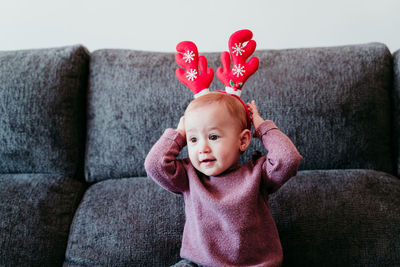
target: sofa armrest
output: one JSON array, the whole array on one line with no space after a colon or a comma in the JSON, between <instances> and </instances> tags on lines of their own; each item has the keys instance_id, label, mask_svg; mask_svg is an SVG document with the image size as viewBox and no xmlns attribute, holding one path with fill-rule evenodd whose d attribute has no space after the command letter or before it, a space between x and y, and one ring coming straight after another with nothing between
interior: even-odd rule
<instances>
[{"instance_id":1,"label":"sofa armrest","mask_svg":"<svg viewBox=\"0 0 400 267\"><path fill-rule=\"evenodd\" d=\"M394 153L396 172L398 177L400 173L400 117L400 49L393 53L393 99L393 132L394 130L393 137L394 149L393 153Z\"/></svg>"}]
</instances>

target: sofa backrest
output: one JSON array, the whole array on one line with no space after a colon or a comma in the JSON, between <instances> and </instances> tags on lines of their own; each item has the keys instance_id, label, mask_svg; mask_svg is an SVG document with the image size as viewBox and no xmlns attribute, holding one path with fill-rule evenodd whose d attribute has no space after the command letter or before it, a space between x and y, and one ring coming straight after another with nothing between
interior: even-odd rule
<instances>
[{"instance_id":1,"label":"sofa backrest","mask_svg":"<svg viewBox=\"0 0 400 267\"><path fill-rule=\"evenodd\" d=\"M358 168L374 169L393 173L391 122L392 57L385 45L377 43L359 45L321 48L256 51L256 55L260 58L260 69L245 84L242 95L244 101L255 99L262 116L275 122L280 129L290 137L304 158L300 169L335 169ZM192 100L193 94L178 81L175 75L176 64L173 53L160 53L126 50L116 50L106 49L92 52L88 100L88 138L85 171L87 181L92 182L112 178L133 177L146 175L143 165L144 159L151 147L168 127L175 128L187 105ZM243 161L248 160L256 149L265 152L259 141L253 140L251 146L243 156ZM209 64L215 70L220 65L220 53L206 53ZM225 88L216 76L210 90L221 90Z\"/></svg>"},{"instance_id":2,"label":"sofa backrest","mask_svg":"<svg viewBox=\"0 0 400 267\"><path fill-rule=\"evenodd\" d=\"M392 140L391 127L392 55L385 45L377 43L370 44L334 47L282 50L261 52L263 65L258 74L259 79L254 81L253 87L258 89L249 91L248 98L256 98L261 105L261 109L265 118L272 118L281 130L291 138L303 156L301 168L306 170L321 169L373 169L393 173Z\"/></svg>"},{"instance_id":3,"label":"sofa backrest","mask_svg":"<svg viewBox=\"0 0 400 267\"><path fill-rule=\"evenodd\" d=\"M68 47L0 52L0 173L56 173L77 175L79 169L82 176L85 135L85 103L89 62L89 52L82 46L68 46Z\"/></svg>"},{"instance_id":4,"label":"sofa backrest","mask_svg":"<svg viewBox=\"0 0 400 267\"><path fill-rule=\"evenodd\" d=\"M87 181L92 182L112 178L145 176L144 159L153 144L167 127L175 127L177 120L183 113L185 107L191 99L190 93L183 89L175 77L174 71L175 67L174 54L135 51L129 50L116 50L109 49L94 51L91 56L91 62L88 95L88 139L85 166L85 173Z\"/></svg>"}]
</instances>

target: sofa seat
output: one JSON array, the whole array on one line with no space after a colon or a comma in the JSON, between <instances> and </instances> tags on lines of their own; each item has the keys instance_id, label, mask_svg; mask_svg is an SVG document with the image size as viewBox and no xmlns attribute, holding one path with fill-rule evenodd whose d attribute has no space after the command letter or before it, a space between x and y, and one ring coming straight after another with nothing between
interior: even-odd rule
<instances>
[{"instance_id":1,"label":"sofa seat","mask_svg":"<svg viewBox=\"0 0 400 267\"><path fill-rule=\"evenodd\" d=\"M71 229L70 237L67 249L65 266L83 265L102 266L168 266L179 260L180 244L184 221L183 197L172 194L161 188L148 178L134 178L112 179L93 184L87 191L76 213Z\"/></svg>"},{"instance_id":2,"label":"sofa seat","mask_svg":"<svg viewBox=\"0 0 400 267\"><path fill-rule=\"evenodd\" d=\"M66 176L55 174L0 174L0 212L1 216L0 227L0 266L60 266L63 262L70 226L76 209L86 188L85 183Z\"/></svg>"},{"instance_id":3,"label":"sofa seat","mask_svg":"<svg viewBox=\"0 0 400 267\"><path fill-rule=\"evenodd\" d=\"M271 210L277 224L284 250L284 266L391 266L395 262L400 262L400 245L398 241L400 237L400 180L396 177L383 172L352 169L354 170L323 170L301 171L270 198Z\"/></svg>"},{"instance_id":4,"label":"sofa seat","mask_svg":"<svg viewBox=\"0 0 400 267\"><path fill-rule=\"evenodd\" d=\"M284 250L285 266L327 266L327 261L333 266L362 266L376 263L400 261L400 256L396 259L391 258L400 248L391 235L400 223L400 199L400 180L394 176L381 172L370 170L315 170L301 171L279 190L270 197L271 210L277 224ZM183 200L181 196L170 193L161 188L148 178L129 178L108 180L94 184L87 190L73 222L66 257L65 266L83 265L152 266L168 266L179 260L170 256L179 254L184 218Z\"/></svg>"}]
</instances>

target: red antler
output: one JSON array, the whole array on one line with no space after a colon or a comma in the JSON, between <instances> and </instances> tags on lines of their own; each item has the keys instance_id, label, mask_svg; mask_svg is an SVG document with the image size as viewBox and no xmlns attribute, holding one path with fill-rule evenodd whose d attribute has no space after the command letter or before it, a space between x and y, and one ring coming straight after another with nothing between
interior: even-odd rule
<instances>
[{"instance_id":1,"label":"red antler","mask_svg":"<svg viewBox=\"0 0 400 267\"><path fill-rule=\"evenodd\" d=\"M246 60L254 53L256 46L256 42L252 40L253 35L250 30L239 30L231 35L228 43L229 45L229 53L226 51L221 54L222 68L220 66L217 70L217 77L226 85L226 92L240 96L243 85L246 81L258 68L259 64L259 59L256 57L252 57L247 63ZM232 70L231 67L230 57L232 57L233 65Z\"/></svg>"},{"instance_id":2,"label":"red antler","mask_svg":"<svg viewBox=\"0 0 400 267\"><path fill-rule=\"evenodd\" d=\"M207 59L203 56L198 56L198 51L196 46L193 42L187 41L183 41L178 44L176 48L177 52L175 59L178 65L184 69L178 68L176 70L176 74L177 78L193 92L196 97L208 92L208 89L212 81L214 76L214 72L212 68L207 68Z\"/></svg>"}]
</instances>

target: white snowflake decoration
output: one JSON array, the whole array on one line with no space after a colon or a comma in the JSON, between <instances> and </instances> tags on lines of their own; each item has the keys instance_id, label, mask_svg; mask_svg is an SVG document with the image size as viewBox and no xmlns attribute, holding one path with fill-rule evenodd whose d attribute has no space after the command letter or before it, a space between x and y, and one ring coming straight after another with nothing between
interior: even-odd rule
<instances>
[{"instance_id":1,"label":"white snowflake decoration","mask_svg":"<svg viewBox=\"0 0 400 267\"><path fill-rule=\"evenodd\" d=\"M187 52L183 54L183 58L185 61L185 63L192 63L190 62L195 59L194 58L195 55L193 51L189 51L189 49Z\"/></svg>"},{"instance_id":2,"label":"white snowflake decoration","mask_svg":"<svg viewBox=\"0 0 400 267\"><path fill-rule=\"evenodd\" d=\"M233 51L233 53L236 53L236 56L241 55L242 55L243 51L244 53L245 51L243 48L246 46L247 42L243 43L244 44L240 43L235 43L235 46L232 47Z\"/></svg>"},{"instance_id":3,"label":"white snowflake decoration","mask_svg":"<svg viewBox=\"0 0 400 267\"><path fill-rule=\"evenodd\" d=\"M190 71L187 71L186 76L186 78L190 81L192 81L197 78L197 70L195 69L190 69Z\"/></svg>"},{"instance_id":4,"label":"white snowflake decoration","mask_svg":"<svg viewBox=\"0 0 400 267\"><path fill-rule=\"evenodd\" d=\"M241 64L237 64L239 65L234 65L233 70L232 68L233 74L233 75L237 75L237 77L242 76L243 76L243 75L245 72L244 66L241 66Z\"/></svg>"}]
</instances>

